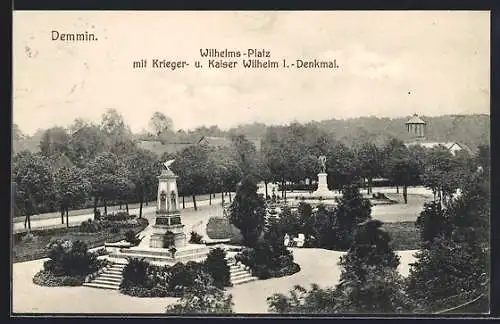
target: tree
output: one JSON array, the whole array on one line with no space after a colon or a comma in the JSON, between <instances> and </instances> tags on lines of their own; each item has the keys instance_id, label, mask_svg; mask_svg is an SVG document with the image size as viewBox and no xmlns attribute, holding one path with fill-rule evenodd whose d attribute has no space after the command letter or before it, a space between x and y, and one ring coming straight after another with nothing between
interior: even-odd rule
<instances>
[{"instance_id":1,"label":"tree","mask_svg":"<svg viewBox=\"0 0 500 324\"><path fill-rule=\"evenodd\" d=\"M447 218L446 211L443 209L441 204L434 201L431 202L424 204L424 210L420 214L416 222L416 226L420 231L422 242L430 243L435 239L441 237L450 238L452 228L451 227L450 220Z\"/></svg>"},{"instance_id":2,"label":"tree","mask_svg":"<svg viewBox=\"0 0 500 324\"><path fill-rule=\"evenodd\" d=\"M441 146L439 147L430 149L426 156L425 167L422 176L422 181L424 185L432 190L434 195L434 200L439 197L439 203L447 202L453 195L458 187L459 182L457 178L459 169L457 162L447 148Z\"/></svg>"},{"instance_id":3,"label":"tree","mask_svg":"<svg viewBox=\"0 0 500 324\"><path fill-rule=\"evenodd\" d=\"M155 187L157 181L156 176L158 176L161 169L154 153L144 150L136 150L133 154L129 155L125 158L124 163L128 171L130 181L134 184L134 193L140 204L139 209L139 218L143 217L142 216L143 203L148 196L148 189Z\"/></svg>"},{"instance_id":4,"label":"tree","mask_svg":"<svg viewBox=\"0 0 500 324\"><path fill-rule=\"evenodd\" d=\"M382 161L381 153L375 144L371 143L364 143L355 151L356 155L356 164L360 170L359 172L361 176L367 179L367 190L370 195L372 192L372 179L382 174Z\"/></svg>"},{"instance_id":5,"label":"tree","mask_svg":"<svg viewBox=\"0 0 500 324\"><path fill-rule=\"evenodd\" d=\"M277 224L283 233L287 233L294 236L301 232L302 227L297 213L292 211L289 206L283 206L279 218L279 223Z\"/></svg>"},{"instance_id":6,"label":"tree","mask_svg":"<svg viewBox=\"0 0 500 324\"><path fill-rule=\"evenodd\" d=\"M245 178L237 188L236 195L230 207L230 222L238 228L241 232L245 245L251 247L255 246L259 237L261 234L264 227L265 209L265 202L257 193L257 186L252 180Z\"/></svg>"},{"instance_id":7,"label":"tree","mask_svg":"<svg viewBox=\"0 0 500 324\"><path fill-rule=\"evenodd\" d=\"M204 267L207 273L208 273L212 276L214 285L219 288L222 289L227 286L231 286L230 275L230 268L227 263L226 256L226 252L220 248L216 248L209 253L204 263Z\"/></svg>"},{"instance_id":8,"label":"tree","mask_svg":"<svg viewBox=\"0 0 500 324\"><path fill-rule=\"evenodd\" d=\"M232 145L236 153L237 161L243 177L250 177L254 179L254 180L258 179L258 172L256 168L258 161L258 157L256 149L253 143L249 141L242 135L239 135L232 138Z\"/></svg>"},{"instance_id":9,"label":"tree","mask_svg":"<svg viewBox=\"0 0 500 324\"><path fill-rule=\"evenodd\" d=\"M67 227L69 227L68 214L69 207L75 207L86 200L87 196L91 189L91 184L86 178L83 171L75 167L62 167L55 172L54 177L54 184L56 199L60 202L61 219L61 223L64 224L64 211L66 214L66 221Z\"/></svg>"},{"instance_id":10,"label":"tree","mask_svg":"<svg viewBox=\"0 0 500 324\"><path fill-rule=\"evenodd\" d=\"M321 204L317 206L317 209L314 215L314 222L313 224L314 236L316 239L318 246L324 248L333 248L336 240L333 228L335 221L335 216L333 211L327 210L325 206Z\"/></svg>"},{"instance_id":11,"label":"tree","mask_svg":"<svg viewBox=\"0 0 500 324\"><path fill-rule=\"evenodd\" d=\"M336 198L337 202L337 206L335 212L335 220L334 229L336 241L335 246L343 250L347 249L351 246L357 226L361 223L371 219L371 203L361 195L357 186L353 185L344 187L343 194L340 198Z\"/></svg>"},{"instance_id":12,"label":"tree","mask_svg":"<svg viewBox=\"0 0 500 324\"><path fill-rule=\"evenodd\" d=\"M460 196L454 199L445 207L443 212L450 227L447 234L436 237L431 242L424 242L419 252L415 256L417 261L411 265L408 281L408 293L417 300L429 311L434 311L439 302L466 293L481 293L489 277L489 238L490 196L489 174L479 172L470 176ZM421 231L426 229L422 226Z\"/></svg>"},{"instance_id":13,"label":"tree","mask_svg":"<svg viewBox=\"0 0 500 324\"><path fill-rule=\"evenodd\" d=\"M25 135L22 131L17 124L14 123L12 127L12 137L13 141L17 141L22 140L25 136Z\"/></svg>"},{"instance_id":14,"label":"tree","mask_svg":"<svg viewBox=\"0 0 500 324\"><path fill-rule=\"evenodd\" d=\"M288 296L281 294L275 294L267 298L270 311L278 313L312 314L379 313L403 313L413 310L414 306L413 302L404 291L404 281L396 270L399 263L399 259L389 246L390 239L387 233L381 229L381 221L369 221L360 225L353 244L346 255L341 257L340 263L342 270L339 284L335 288L329 287L323 289L314 283L309 291L300 286L295 286Z\"/></svg>"},{"instance_id":15,"label":"tree","mask_svg":"<svg viewBox=\"0 0 500 324\"><path fill-rule=\"evenodd\" d=\"M301 231L306 237L309 236L313 235L314 231L314 220L312 208L310 204L304 202L300 202L298 206L297 211L298 216L300 225L301 225Z\"/></svg>"},{"instance_id":16,"label":"tree","mask_svg":"<svg viewBox=\"0 0 500 324\"><path fill-rule=\"evenodd\" d=\"M489 172L490 168L491 162L490 148L489 145L479 145L477 153L475 157L476 163L479 167L481 167L486 171L484 172Z\"/></svg>"},{"instance_id":17,"label":"tree","mask_svg":"<svg viewBox=\"0 0 500 324\"><path fill-rule=\"evenodd\" d=\"M354 152L345 145L341 143L338 143L331 146L328 151L326 156L327 158L327 165L328 181L331 187L330 189L336 189L341 190L345 186L360 180L359 168L356 167L356 158Z\"/></svg>"},{"instance_id":18,"label":"tree","mask_svg":"<svg viewBox=\"0 0 500 324\"><path fill-rule=\"evenodd\" d=\"M391 140L386 146L384 150L385 159L384 172L387 178L391 180L394 185L403 186L403 196L405 204L407 203L407 186L417 183L420 175L420 167L419 162L414 159L410 153L410 152L401 141L395 140Z\"/></svg>"},{"instance_id":19,"label":"tree","mask_svg":"<svg viewBox=\"0 0 500 324\"><path fill-rule=\"evenodd\" d=\"M389 245L390 237L381 227L382 223L376 220L371 220L359 225L353 244L346 255L342 256L339 264L343 267L341 272L340 281L336 288L338 296L336 305L337 313L391 313L404 312L412 309L412 304L404 290L403 279L398 273L399 258L392 250Z\"/></svg>"},{"instance_id":20,"label":"tree","mask_svg":"<svg viewBox=\"0 0 500 324\"><path fill-rule=\"evenodd\" d=\"M43 133L42 138L40 142L40 151L43 156L49 157L56 154L67 153L68 149L68 146L70 138L67 132L64 128L60 127L54 127L47 130Z\"/></svg>"},{"instance_id":21,"label":"tree","mask_svg":"<svg viewBox=\"0 0 500 324\"><path fill-rule=\"evenodd\" d=\"M107 203L112 200L118 197L124 183L128 178L128 173L123 163L118 160L117 156L112 153L102 153L89 163L84 171L91 184L91 193L94 198L94 213L97 209L97 201L102 200L104 203L104 210L106 216L107 214Z\"/></svg>"},{"instance_id":22,"label":"tree","mask_svg":"<svg viewBox=\"0 0 500 324\"><path fill-rule=\"evenodd\" d=\"M173 122L171 118L166 116L162 113L157 111L152 116L149 122L149 126L152 132L157 136L159 136L163 133L167 131L173 131Z\"/></svg>"},{"instance_id":23,"label":"tree","mask_svg":"<svg viewBox=\"0 0 500 324\"><path fill-rule=\"evenodd\" d=\"M429 311L436 311L434 304L441 300L466 292L479 290L487 277L488 269L488 265L487 254L478 247L464 242L459 242L441 237L435 239L427 246L415 254L416 262L410 265L410 274L407 280L407 290L410 296L421 304L423 308Z\"/></svg>"},{"instance_id":24,"label":"tree","mask_svg":"<svg viewBox=\"0 0 500 324\"><path fill-rule=\"evenodd\" d=\"M40 207L51 203L54 191L53 192L54 184L52 170L48 159L42 155L34 154L25 151L16 155L13 160L13 165L12 178L16 185L16 205L21 208L26 218L25 223L30 231L31 229L31 216L40 212Z\"/></svg>"},{"instance_id":25,"label":"tree","mask_svg":"<svg viewBox=\"0 0 500 324\"><path fill-rule=\"evenodd\" d=\"M183 195L191 195L193 200L194 208L197 211L196 199L196 195L205 193L207 189L208 177L208 169L209 165L208 161L208 147L204 145L191 145L176 154L175 161L172 165L172 169L179 177L178 183L180 183Z\"/></svg>"},{"instance_id":26,"label":"tree","mask_svg":"<svg viewBox=\"0 0 500 324\"><path fill-rule=\"evenodd\" d=\"M74 124L70 128L72 131L68 145L68 156L75 165L81 168L85 167L88 162L92 160L98 155L106 151L106 136L98 126L85 123L85 122L76 120Z\"/></svg>"},{"instance_id":27,"label":"tree","mask_svg":"<svg viewBox=\"0 0 500 324\"><path fill-rule=\"evenodd\" d=\"M136 147L132 137L132 133L129 127L125 122L122 115L115 109L109 109L101 116L100 130L104 133L107 152L113 153L118 156L122 156L131 152Z\"/></svg>"}]
</instances>

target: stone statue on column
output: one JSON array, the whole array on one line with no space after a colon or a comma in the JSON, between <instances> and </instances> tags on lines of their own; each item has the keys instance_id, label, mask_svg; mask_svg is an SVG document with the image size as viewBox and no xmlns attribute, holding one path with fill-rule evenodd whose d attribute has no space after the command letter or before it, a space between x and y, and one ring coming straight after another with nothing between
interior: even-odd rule
<instances>
[{"instance_id":1,"label":"stone statue on column","mask_svg":"<svg viewBox=\"0 0 500 324\"><path fill-rule=\"evenodd\" d=\"M318 159L320 166L320 172L322 173L326 173L326 156L322 155L321 156L320 155Z\"/></svg>"}]
</instances>

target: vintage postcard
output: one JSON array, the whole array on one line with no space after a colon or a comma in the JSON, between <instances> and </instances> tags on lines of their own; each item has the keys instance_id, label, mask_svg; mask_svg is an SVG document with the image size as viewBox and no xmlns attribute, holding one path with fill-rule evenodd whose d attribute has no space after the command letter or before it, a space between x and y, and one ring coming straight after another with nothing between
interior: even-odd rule
<instances>
[{"instance_id":1,"label":"vintage postcard","mask_svg":"<svg viewBox=\"0 0 500 324\"><path fill-rule=\"evenodd\" d=\"M12 315L104 314L164 316L217 315L355 315L486 314L490 313L490 12L481 11L13 11L13 24L12 235Z\"/></svg>"}]
</instances>

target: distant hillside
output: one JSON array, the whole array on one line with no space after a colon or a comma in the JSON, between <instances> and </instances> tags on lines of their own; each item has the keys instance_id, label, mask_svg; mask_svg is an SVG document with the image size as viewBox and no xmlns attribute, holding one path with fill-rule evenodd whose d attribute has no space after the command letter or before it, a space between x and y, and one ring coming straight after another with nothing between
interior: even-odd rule
<instances>
[{"instance_id":1,"label":"distant hillside","mask_svg":"<svg viewBox=\"0 0 500 324\"><path fill-rule=\"evenodd\" d=\"M344 142L349 145L359 141L371 140L377 144L382 145L390 138L395 137L405 141L409 138L404 124L410 117L397 118L359 117L345 120L339 120L333 119L310 123L332 134L335 138ZM490 140L490 116L483 114L477 114L473 115L448 115L436 117L420 116L427 124L427 130L426 135L427 139L432 141L447 142L456 141L464 144L474 150L481 144L489 144ZM248 137L261 138L265 135L266 125L255 123L254 124L242 125L231 129L227 132L234 134L242 134Z\"/></svg>"}]
</instances>

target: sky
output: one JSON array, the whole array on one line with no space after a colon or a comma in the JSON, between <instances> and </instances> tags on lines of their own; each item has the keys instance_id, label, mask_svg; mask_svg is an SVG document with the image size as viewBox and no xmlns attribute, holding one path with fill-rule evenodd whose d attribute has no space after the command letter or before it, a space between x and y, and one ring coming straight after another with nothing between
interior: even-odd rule
<instances>
[{"instance_id":1,"label":"sky","mask_svg":"<svg viewBox=\"0 0 500 324\"><path fill-rule=\"evenodd\" d=\"M204 125L217 125L224 129L245 123L259 122L270 124L364 116L394 117L409 116L415 113L428 116L477 113L490 114L490 12L444 11L363 11L333 12L296 11L292 12L132 12L85 12L15 11L13 15L13 120L24 133L32 134L38 129L69 125L77 118L97 122L108 108L116 109L135 132L146 129L153 112L159 111L172 118L175 128L189 129ZM183 70L134 69L131 62L142 59L186 60L191 63L199 59L199 51L202 47L245 51L250 48L267 49L275 61L302 59L336 60L340 67L336 70L310 69L248 70L242 68L223 70L187 68ZM93 32L99 41L79 43L51 40L52 29L62 33Z\"/></svg>"}]
</instances>

